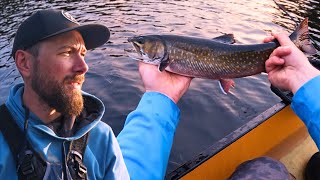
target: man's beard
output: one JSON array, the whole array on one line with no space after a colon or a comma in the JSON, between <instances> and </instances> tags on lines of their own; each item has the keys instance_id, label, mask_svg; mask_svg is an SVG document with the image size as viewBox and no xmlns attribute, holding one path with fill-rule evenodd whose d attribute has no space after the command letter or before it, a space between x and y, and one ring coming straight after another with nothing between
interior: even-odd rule
<instances>
[{"instance_id":1,"label":"man's beard","mask_svg":"<svg viewBox=\"0 0 320 180\"><path fill-rule=\"evenodd\" d=\"M63 114L73 116L71 115L79 116L83 109L83 98L80 90L74 89L68 90L66 86L72 82L80 82L80 83L84 82L84 75L66 76L62 83L57 82L59 81L50 80L50 76L45 75L47 74L40 73L39 69L35 64L35 69L34 76L31 81L31 85L33 89L48 106Z\"/></svg>"}]
</instances>

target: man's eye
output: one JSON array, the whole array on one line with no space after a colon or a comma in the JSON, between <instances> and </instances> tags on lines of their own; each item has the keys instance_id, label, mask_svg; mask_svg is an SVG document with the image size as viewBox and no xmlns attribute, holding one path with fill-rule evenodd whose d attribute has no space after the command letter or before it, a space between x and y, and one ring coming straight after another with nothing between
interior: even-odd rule
<instances>
[{"instance_id":1,"label":"man's eye","mask_svg":"<svg viewBox=\"0 0 320 180\"><path fill-rule=\"evenodd\" d=\"M72 51L71 50L69 51L65 51L61 53L62 55L69 56L71 55Z\"/></svg>"}]
</instances>

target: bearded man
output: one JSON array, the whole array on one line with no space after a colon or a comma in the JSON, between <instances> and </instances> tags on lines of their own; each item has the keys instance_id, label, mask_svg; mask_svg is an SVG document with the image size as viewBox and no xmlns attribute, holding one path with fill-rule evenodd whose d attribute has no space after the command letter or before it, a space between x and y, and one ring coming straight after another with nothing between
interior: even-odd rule
<instances>
[{"instance_id":1,"label":"bearded man","mask_svg":"<svg viewBox=\"0 0 320 180\"><path fill-rule=\"evenodd\" d=\"M17 68L25 82L12 87L7 101L0 109L0 145L0 179L63 179L163 179L164 177L175 130L179 120L179 110L176 104L189 86L191 79L189 78L164 72L160 73L153 65L139 64L139 70L146 90L136 110L130 113L123 129L117 139L108 125L101 121L105 109L103 103L96 97L81 90L88 67L84 58L88 50L101 46L109 39L110 33L107 27L97 24L80 25L71 15L63 11L55 10L40 10L25 20L19 27L15 37L12 53Z\"/></svg>"}]
</instances>

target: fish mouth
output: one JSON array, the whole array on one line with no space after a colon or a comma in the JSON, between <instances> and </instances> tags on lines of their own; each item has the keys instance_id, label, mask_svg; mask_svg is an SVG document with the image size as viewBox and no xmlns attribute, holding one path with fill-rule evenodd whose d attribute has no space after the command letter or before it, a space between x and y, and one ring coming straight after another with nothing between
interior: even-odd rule
<instances>
[{"instance_id":1,"label":"fish mouth","mask_svg":"<svg viewBox=\"0 0 320 180\"><path fill-rule=\"evenodd\" d=\"M143 61L143 57L134 49L130 48L132 49L124 49L124 50L129 57L135 60L139 61Z\"/></svg>"},{"instance_id":2,"label":"fish mouth","mask_svg":"<svg viewBox=\"0 0 320 180\"><path fill-rule=\"evenodd\" d=\"M135 37L131 37L133 38L128 38L128 42L130 42L133 48L134 49L124 49L124 50L128 55L130 57L136 60L140 61L144 61L145 59L144 53L142 51L140 45L137 41L137 38Z\"/></svg>"},{"instance_id":3,"label":"fish mouth","mask_svg":"<svg viewBox=\"0 0 320 180\"><path fill-rule=\"evenodd\" d=\"M131 44L139 55L142 56L141 52L140 51L140 45L137 41L137 38L135 37L131 37L126 40L130 43L131 43Z\"/></svg>"},{"instance_id":4,"label":"fish mouth","mask_svg":"<svg viewBox=\"0 0 320 180\"><path fill-rule=\"evenodd\" d=\"M144 63L156 65L160 64L160 60L155 60L151 59L145 55L143 55L140 51L135 48L136 49L130 48L132 49L124 49L124 50L129 57L137 61L143 62Z\"/></svg>"},{"instance_id":5,"label":"fish mouth","mask_svg":"<svg viewBox=\"0 0 320 180\"><path fill-rule=\"evenodd\" d=\"M129 49L124 49L127 55L135 60L150 64L158 65L160 62L160 60L156 60L152 58L149 57L148 53L144 51L143 46L145 42L144 39L138 36L139 37L136 37L128 38L128 42L130 42L133 48Z\"/></svg>"}]
</instances>

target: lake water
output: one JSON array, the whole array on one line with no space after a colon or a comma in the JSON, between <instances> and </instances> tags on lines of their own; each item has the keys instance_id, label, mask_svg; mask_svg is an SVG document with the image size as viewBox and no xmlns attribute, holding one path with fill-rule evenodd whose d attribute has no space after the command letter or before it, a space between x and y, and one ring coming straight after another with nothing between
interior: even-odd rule
<instances>
[{"instance_id":1,"label":"lake water","mask_svg":"<svg viewBox=\"0 0 320 180\"><path fill-rule=\"evenodd\" d=\"M271 0L220 0L214 1L210 0L150 1L138 1L70 0L26 1L0 0L0 104L5 101L11 86L23 81L16 69L10 54L14 36L19 24L27 17L37 10L50 8L66 10L71 14L81 23L99 23L108 26L111 32L111 38L105 45L88 52L86 59L90 69L86 76L86 81L84 85L84 90L102 99L106 106L106 111L103 120L112 127L116 135L121 131L127 114L135 108L144 91L137 68L137 63L131 59L124 53L124 49L129 48L127 38L137 35L152 34L170 34L201 37L210 39L228 33L233 33L238 44L246 44L259 43L272 31L282 31L293 32L296 22L300 21L305 17L309 17L311 36L316 42L320 43L320 3L316 0L283 0L278 2L288 10L294 21L286 14ZM220 92L217 81L198 79L193 80L189 89L178 104L181 110L181 120L177 129L168 166L167 174L178 167L217 141L281 100L269 90L270 85L265 75L256 75L249 77L235 79L236 88L232 89L230 94L225 95Z\"/></svg>"}]
</instances>

